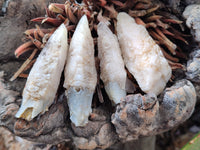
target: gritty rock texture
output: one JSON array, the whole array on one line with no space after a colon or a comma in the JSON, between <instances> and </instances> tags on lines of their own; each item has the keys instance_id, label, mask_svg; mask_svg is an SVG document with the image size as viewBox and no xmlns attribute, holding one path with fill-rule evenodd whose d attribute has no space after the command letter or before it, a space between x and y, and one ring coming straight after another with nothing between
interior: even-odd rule
<instances>
[{"instance_id":1,"label":"gritty rock texture","mask_svg":"<svg viewBox=\"0 0 200 150\"><path fill-rule=\"evenodd\" d=\"M169 4L168 5L174 14L175 13L177 15L182 13L183 12L185 7L192 4L200 4L200 0L162 0L165 4Z\"/></svg>"},{"instance_id":2,"label":"gritty rock texture","mask_svg":"<svg viewBox=\"0 0 200 150\"><path fill-rule=\"evenodd\" d=\"M188 59L187 66L187 73L186 71L187 78L193 82L198 83L200 83L200 49L198 49L191 53L191 57L189 61Z\"/></svg>"},{"instance_id":3,"label":"gritty rock texture","mask_svg":"<svg viewBox=\"0 0 200 150\"><path fill-rule=\"evenodd\" d=\"M0 149L3 150L12 150L17 149L15 150L19 149L18 150L22 149L27 150L32 150L33 148L33 143L18 137L15 137L12 133L7 130L4 129L6 128L0 127Z\"/></svg>"},{"instance_id":4,"label":"gritty rock texture","mask_svg":"<svg viewBox=\"0 0 200 150\"><path fill-rule=\"evenodd\" d=\"M144 95L138 94L127 96L123 102L118 106L116 112L112 116L112 122L115 126L117 132L119 136L122 141L127 141L136 139L140 136L147 136L154 135L167 130L173 127L178 125L178 124L187 120L192 113L196 102L196 93L194 87L190 81L184 79L175 83L172 87L166 89L158 99L153 95Z\"/></svg>"},{"instance_id":5,"label":"gritty rock texture","mask_svg":"<svg viewBox=\"0 0 200 150\"><path fill-rule=\"evenodd\" d=\"M187 63L187 70L186 75L187 79L188 79L193 82L194 86L196 90L197 96L197 102L200 102L200 85L199 87L200 79L200 49L198 49L194 50L190 55L190 58Z\"/></svg>"},{"instance_id":6,"label":"gritty rock texture","mask_svg":"<svg viewBox=\"0 0 200 150\"><path fill-rule=\"evenodd\" d=\"M49 109L49 111L44 114L37 117L29 122L22 119L15 119L14 116L18 110L21 99L16 99L18 93L8 89L3 82L2 77L3 73L1 71L0 90L0 103L0 126L6 127L8 129L16 135L23 138L33 142L49 144L57 144L64 141L69 141L73 140L76 146L83 149L83 145L88 149L92 149L96 147L105 148L110 146L115 143L117 139L117 135L113 127L110 122L110 116L106 109L98 108L99 109L94 109L90 120L86 127L77 128L72 124L70 122L68 112L67 102L65 97L63 93L58 99Z\"/></svg>"},{"instance_id":7,"label":"gritty rock texture","mask_svg":"<svg viewBox=\"0 0 200 150\"><path fill-rule=\"evenodd\" d=\"M142 96L141 94L137 94L133 95L130 95L126 97L124 101L121 102L119 106L117 106L117 110L116 110L115 114L112 115L112 122L115 126L116 130L119 135L120 138L124 141L128 141L132 140L137 139L139 135L141 136L146 134L152 132L153 130L156 126L157 119L159 119L157 114L159 109L159 104L156 96L154 95L146 95Z\"/></svg>"},{"instance_id":8,"label":"gritty rock texture","mask_svg":"<svg viewBox=\"0 0 200 150\"><path fill-rule=\"evenodd\" d=\"M199 18L200 14L200 4L192 4L194 5L190 5L186 7L183 13L183 16L186 20L186 25L191 29L191 33L194 37L194 39L198 42L200 42L200 16Z\"/></svg>"},{"instance_id":9,"label":"gritty rock texture","mask_svg":"<svg viewBox=\"0 0 200 150\"><path fill-rule=\"evenodd\" d=\"M200 103L200 87L199 83L193 83L194 86L196 91L197 97L197 103Z\"/></svg>"},{"instance_id":10,"label":"gritty rock texture","mask_svg":"<svg viewBox=\"0 0 200 150\"><path fill-rule=\"evenodd\" d=\"M200 4L200 0L185 0L186 5L195 4Z\"/></svg>"},{"instance_id":11,"label":"gritty rock texture","mask_svg":"<svg viewBox=\"0 0 200 150\"><path fill-rule=\"evenodd\" d=\"M154 135L166 131L183 122L190 116L194 108L196 98L194 88L192 84L189 81L185 80L180 81L170 88L167 88L162 95L157 99L155 95L147 95L143 96L139 94L127 96L123 102L118 106L116 111L112 116L112 122L115 127L115 129L111 123L109 110L106 106L95 108L90 116L89 123L84 127L75 127L70 121L66 98L65 99L64 92L49 109L49 111L44 114L37 117L30 122L20 119L15 119L14 116L18 109L21 100L16 97L17 93L7 89L1 78L1 86L0 99L3 100L6 98L6 103L0 103L0 125L7 128L16 135L30 141L47 144L57 144L61 142L68 141L73 142L77 148L84 149L105 148L109 147L120 140L124 142L135 139L141 136L145 136ZM6 97L7 93L10 96Z\"/></svg>"},{"instance_id":12,"label":"gritty rock texture","mask_svg":"<svg viewBox=\"0 0 200 150\"><path fill-rule=\"evenodd\" d=\"M11 131L13 131L13 123L15 120L14 116L12 115L16 113L19 107L18 106L16 103L17 102L16 97L20 94L16 92L11 90L8 90L6 85L3 82L2 84L3 80L2 78L4 74L1 70L0 75L0 106L1 104L0 111L0 126L4 126L10 130Z\"/></svg>"}]
</instances>

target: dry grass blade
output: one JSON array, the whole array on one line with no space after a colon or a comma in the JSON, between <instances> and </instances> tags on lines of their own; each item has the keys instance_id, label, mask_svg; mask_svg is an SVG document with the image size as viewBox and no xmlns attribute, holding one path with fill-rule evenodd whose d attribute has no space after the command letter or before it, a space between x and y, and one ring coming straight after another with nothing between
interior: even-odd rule
<instances>
[{"instance_id":1,"label":"dry grass blade","mask_svg":"<svg viewBox=\"0 0 200 150\"><path fill-rule=\"evenodd\" d=\"M14 81L24 70L30 62L31 62L38 50L39 49L34 49L34 50L30 56L23 64L17 72L11 77L10 81Z\"/></svg>"}]
</instances>

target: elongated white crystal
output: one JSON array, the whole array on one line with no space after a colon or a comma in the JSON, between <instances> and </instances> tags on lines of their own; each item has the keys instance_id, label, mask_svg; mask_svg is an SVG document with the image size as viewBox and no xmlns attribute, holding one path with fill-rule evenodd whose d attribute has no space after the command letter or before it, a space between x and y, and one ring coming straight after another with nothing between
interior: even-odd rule
<instances>
[{"instance_id":1,"label":"elongated white crystal","mask_svg":"<svg viewBox=\"0 0 200 150\"><path fill-rule=\"evenodd\" d=\"M84 15L80 20L78 24L71 40L65 71L65 79L64 86L66 89L66 95L68 99L68 103L70 112L70 118L73 123L77 126L83 126L87 124L89 115L92 112L91 105L94 91L96 86L97 78L96 67L95 69L94 49L93 38L92 38L88 23L87 17Z\"/></svg>"},{"instance_id":2,"label":"elongated white crystal","mask_svg":"<svg viewBox=\"0 0 200 150\"><path fill-rule=\"evenodd\" d=\"M151 37L144 26L136 24L134 19L126 13L123 12L118 14L117 19L117 33L125 64L131 74L134 76L138 83L141 89L146 93L153 93L157 95L161 93L162 92L171 76L171 68L168 63L166 59L164 57L160 48Z\"/></svg>"},{"instance_id":3,"label":"elongated white crystal","mask_svg":"<svg viewBox=\"0 0 200 150\"><path fill-rule=\"evenodd\" d=\"M101 72L100 76L104 83L105 87L105 89L109 97L114 103L115 104L119 103L121 99L122 98L126 96L125 86L126 82L126 75L127 77L126 71L124 67L124 63L121 55L121 51L119 45L117 37L115 36L105 23L99 23L98 26L97 30L98 34L98 56L100 60L100 66Z\"/></svg>"},{"instance_id":4,"label":"elongated white crystal","mask_svg":"<svg viewBox=\"0 0 200 150\"><path fill-rule=\"evenodd\" d=\"M26 85L23 91L23 98L21 106L19 110L16 115L17 118L23 118L27 120L31 120L35 117L40 113L43 113L48 110L48 107L53 103L57 90L60 80L61 74L63 70L65 62L67 55L68 46L67 39L68 41L67 34L67 30L64 24L62 24L52 35L46 44L36 61L30 72L27 80Z\"/></svg>"}]
</instances>

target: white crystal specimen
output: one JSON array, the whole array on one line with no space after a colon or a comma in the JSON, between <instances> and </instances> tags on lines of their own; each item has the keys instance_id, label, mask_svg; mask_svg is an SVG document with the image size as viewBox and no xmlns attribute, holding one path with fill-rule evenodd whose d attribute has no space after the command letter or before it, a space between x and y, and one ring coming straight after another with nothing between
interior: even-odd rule
<instances>
[{"instance_id":1,"label":"white crystal specimen","mask_svg":"<svg viewBox=\"0 0 200 150\"><path fill-rule=\"evenodd\" d=\"M98 31L98 56L100 60L100 68L101 72L100 76L104 83L105 87L105 89L109 97L114 103L115 104L120 103L120 100L126 96L125 86L126 82L126 75L127 77L126 71L124 67L124 63L121 54L121 52L117 38L108 27L106 24L102 22L98 24L97 33Z\"/></svg>"},{"instance_id":2,"label":"white crystal specimen","mask_svg":"<svg viewBox=\"0 0 200 150\"><path fill-rule=\"evenodd\" d=\"M60 81L61 74L63 70L67 56L68 45L67 30L64 24L62 24L52 35L46 44L36 61L29 74L25 87L23 91L23 97L21 106L19 110L16 115L17 118L23 118L27 120L31 120L35 117L40 113L43 113L48 110L48 107L53 103Z\"/></svg>"},{"instance_id":3,"label":"white crystal specimen","mask_svg":"<svg viewBox=\"0 0 200 150\"><path fill-rule=\"evenodd\" d=\"M130 16L127 14L123 12L122 12L118 14L117 19L117 33L124 61L126 66L130 73L134 76L140 87L145 93L153 93L157 95L161 93L162 92L171 76L171 68L168 63L166 59L164 57L160 48L151 37L148 33L148 32L144 26L136 24L135 20Z\"/></svg>"},{"instance_id":4,"label":"white crystal specimen","mask_svg":"<svg viewBox=\"0 0 200 150\"><path fill-rule=\"evenodd\" d=\"M88 23L87 17L84 15L80 20L78 24L71 40L67 61L67 63L65 69L65 77L64 86L66 89L66 95L68 99L68 103L70 111L70 118L73 123L77 126L83 126L87 124L89 115L92 112L91 105L94 91L96 86L97 80L97 74L95 66L93 37L92 38Z\"/></svg>"}]
</instances>

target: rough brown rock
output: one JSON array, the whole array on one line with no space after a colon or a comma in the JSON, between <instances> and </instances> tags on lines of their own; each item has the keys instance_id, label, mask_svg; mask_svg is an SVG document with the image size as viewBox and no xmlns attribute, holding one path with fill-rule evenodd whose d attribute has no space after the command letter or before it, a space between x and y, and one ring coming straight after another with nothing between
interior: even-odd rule
<instances>
[{"instance_id":1,"label":"rough brown rock","mask_svg":"<svg viewBox=\"0 0 200 150\"><path fill-rule=\"evenodd\" d=\"M164 131L166 131L175 126L183 122L188 119L188 118L192 113L194 109L196 102L196 94L195 89L191 82L187 80L183 80L176 82L171 88L166 88L159 98L157 99L155 95L150 95L148 94L143 96L140 94L130 95L125 98L120 104L117 108L116 112L112 116L112 123L115 125L116 131L123 142L128 141L136 139L142 136L146 136L155 135Z\"/></svg>"}]
</instances>

